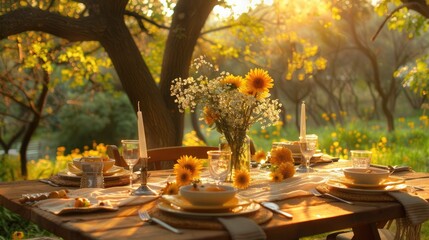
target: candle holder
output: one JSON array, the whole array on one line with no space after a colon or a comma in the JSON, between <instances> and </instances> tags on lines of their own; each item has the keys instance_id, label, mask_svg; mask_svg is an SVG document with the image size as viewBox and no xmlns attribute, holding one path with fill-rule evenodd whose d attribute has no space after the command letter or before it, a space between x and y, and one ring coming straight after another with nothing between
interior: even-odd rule
<instances>
[{"instance_id":1,"label":"candle holder","mask_svg":"<svg viewBox=\"0 0 429 240\"><path fill-rule=\"evenodd\" d=\"M157 193L152 190L147 184L148 175L147 170L148 161L149 157L145 157L147 158L141 158L142 162L141 160L141 183L140 187L133 192L133 195L157 195Z\"/></svg>"}]
</instances>

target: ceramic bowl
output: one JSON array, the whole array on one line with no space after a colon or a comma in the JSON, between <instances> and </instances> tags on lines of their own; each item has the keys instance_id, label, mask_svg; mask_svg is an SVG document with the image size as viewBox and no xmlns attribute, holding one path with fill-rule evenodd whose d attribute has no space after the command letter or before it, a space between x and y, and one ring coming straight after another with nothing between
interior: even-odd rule
<instances>
[{"instance_id":1,"label":"ceramic bowl","mask_svg":"<svg viewBox=\"0 0 429 240\"><path fill-rule=\"evenodd\" d=\"M81 158L77 158L73 159L73 165L80 170L82 170L81 163L84 162L98 162L103 161L103 172L107 172L108 170L112 168L115 163L115 160L113 159L104 159L104 160L100 157L83 157Z\"/></svg>"},{"instance_id":2,"label":"ceramic bowl","mask_svg":"<svg viewBox=\"0 0 429 240\"><path fill-rule=\"evenodd\" d=\"M375 168L348 168L344 169L344 176L348 179L350 179L353 183L362 184L377 185L381 183L381 182L389 177L390 173L388 170Z\"/></svg>"},{"instance_id":3,"label":"ceramic bowl","mask_svg":"<svg viewBox=\"0 0 429 240\"><path fill-rule=\"evenodd\" d=\"M179 194L184 198L194 205L222 205L233 198L236 194L236 190L234 187L223 185L200 184L195 186L193 185L182 186L179 190Z\"/></svg>"}]
</instances>

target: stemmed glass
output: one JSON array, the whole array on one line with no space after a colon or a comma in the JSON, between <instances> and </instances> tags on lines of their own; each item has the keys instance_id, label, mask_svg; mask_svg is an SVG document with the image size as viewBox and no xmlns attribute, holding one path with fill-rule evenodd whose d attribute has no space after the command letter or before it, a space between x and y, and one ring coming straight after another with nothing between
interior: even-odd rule
<instances>
[{"instance_id":1,"label":"stemmed glass","mask_svg":"<svg viewBox=\"0 0 429 240\"><path fill-rule=\"evenodd\" d=\"M208 156L209 166L209 172L213 179L215 179L216 184L218 184L222 181L225 181L231 168L231 152L229 151L212 150L207 152Z\"/></svg>"},{"instance_id":2,"label":"stemmed glass","mask_svg":"<svg viewBox=\"0 0 429 240\"><path fill-rule=\"evenodd\" d=\"M314 170L309 166L311 157L313 156L317 148L318 142L318 136L314 134L310 134L305 136L305 140L300 138L300 149L302 154L304 158L302 160L301 158L301 163L297 169L297 172L304 173L309 172L313 172Z\"/></svg>"},{"instance_id":3,"label":"stemmed glass","mask_svg":"<svg viewBox=\"0 0 429 240\"><path fill-rule=\"evenodd\" d=\"M121 141L122 145L122 154L123 158L129 167L130 173L130 187L132 190L133 186L133 169L134 165L138 162L139 158L139 144L138 140L123 140Z\"/></svg>"}]
</instances>

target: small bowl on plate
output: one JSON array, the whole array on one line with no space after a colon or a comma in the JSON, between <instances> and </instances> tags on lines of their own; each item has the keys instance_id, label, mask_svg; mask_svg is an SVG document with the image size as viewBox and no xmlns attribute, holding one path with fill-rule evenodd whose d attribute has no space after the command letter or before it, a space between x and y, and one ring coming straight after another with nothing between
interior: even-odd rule
<instances>
[{"instance_id":1,"label":"small bowl on plate","mask_svg":"<svg viewBox=\"0 0 429 240\"><path fill-rule=\"evenodd\" d=\"M217 205L222 205L235 197L237 190L233 187L224 185L202 184L195 184L193 185L182 186L179 190L179 194L184 198L194 205L208 205L212 206Z\"/></svg>"},{"instance_id":2,"label":"small bowl on plate","mask_svg":"<svg viewBox=\"0 0 429 240\"><path fill-rule=\"evenodd\" d=\"M100 157L83 157L81 158L77 158L73 159L73 165L77 168L82 171L82 167L81 163L84 162L103 162L103 172L107 172L108 170L112 168L115 163L115 160L113 159L103 159Z\"/></svg>"},{"instance_id":3,"label":"small bowl on plate","mask_svg":"<svg viewBox=\"0 0 429 240\"><path fill-rule=\"evenodd\" d=\"M388 178L390 176L390 172L388 170L375 168L347 168L343 170L344 174L345 177L350 180L354 183L359 184L378 185Z\"/></svg>"}]
</instances>

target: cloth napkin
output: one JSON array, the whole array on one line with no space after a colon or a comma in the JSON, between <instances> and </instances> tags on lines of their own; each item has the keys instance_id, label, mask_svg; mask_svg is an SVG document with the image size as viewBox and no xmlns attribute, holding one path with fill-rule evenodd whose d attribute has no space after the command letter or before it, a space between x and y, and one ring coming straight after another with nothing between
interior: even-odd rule
<instances>
[{"instance_id":1,"label":"cloth napkin","mask_svg":"<svg viewBox=\"0 0 429 240\"><path fill-rule=\"evenodd\" d=\"M226 228L230 235L232 240L263 240L267 239L266 234L259 225L252 220L248 218L242 217L235 217L233 218L218 218L219 222Z\"/></svg>"},{"instance_id":2,"label":"cloth napkin","mask_svg":"<svg viewBox=\"0 0 429 240\"><path fill-rule=\"evenodd\" d=\"M96 205L101 201L108 202L110 209L116 209L121 206L130 205L137 205L149 202L159 197L160 196L138 196L130 195L129 188L128 186L124 187L100 188L83 188L69 191L67 199L62 199L56 198L43 200L36 203L35 206L36 206L44 210L49 211L55 214L60 214L65 209L73 208L74 206L75 198L87 198L91 204L90 208L94 208L107 209Z\"/></svg>"},{"instance_id":3,"label":"cloth napkin","mask_svg":"<svg viewBox=\"0 0 429 240\"><path fill-rule=\"evenodd\" d=\"M421 198L417 196L411 195L407 193L403 192L389 192L388 194L393 197L399 202L403 205L404 208L406 213L406 217L413 225L417 225L422 223L429 219L429 204L426 200Z\"/></svg>"},{"instance_id":4,"label":"cloth napkin","mask_svg":"<svg viewBox=\"0 0 429 240\"><path fill-rule=\"evenodd\" d=\"M295 197L312 195L313 194L309 191L314 188L318 185L323 183L326 179L327 175L318 174L310 175L304 175L292 177L285 180L279 183L273 183L268 181L268 180L253 184L246 190L239 191L238 195L243 198L250 199L256 202L271 201L277 201Z\"/></svg>"}]
</instances>

